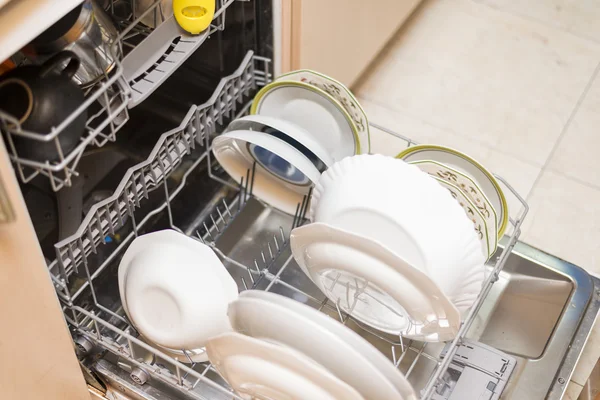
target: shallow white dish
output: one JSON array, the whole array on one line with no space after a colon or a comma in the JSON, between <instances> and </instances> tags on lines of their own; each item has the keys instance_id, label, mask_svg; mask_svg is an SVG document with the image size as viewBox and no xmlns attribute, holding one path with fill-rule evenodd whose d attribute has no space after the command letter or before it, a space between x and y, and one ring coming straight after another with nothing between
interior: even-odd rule
<instances>
[{"instance_id":1,"label":"shallow white dish","mask_svg":"<svg viewBox=\"0 0 600 400\"><path fill-rule=\"evenodd\" d=\"M396 156L396 157L410 163L423 160L433 160L457 170L472 178L485 194L491 202L497 214L498 232L498 238L502 237L508 225L509 215L508 205L502 189L492 173L477 161L465 154L456 150L447 147L434 145L418 145L407 148Z\"/></svg>"},{"instance_id":2,"label":"shallow white dish","mask_svg":"<svg viewBox=\"0 0 600 400\"><path fill-rule=\"evenodd\" d=\"M280 76L275 80L280 81L297 81L309 84L326 92L338 101L351 117L359 137L360 145L361 153L370 153L370 136L368 120L365 112L356 98L346 86L331 77L312 70L304 69L290 72Z\"/></svg>"},{"instance_id":3,"label":"shallow white dish","mask_svg":"<svg viewBox=\"0 0 600 400\"><path fill-rule=\"evenodd\" d=\"M230 304L228 315L234 330L255 338L286 345L304 354L327 369L341 380L350 384L366 399L391 399L416 400L417 396L406 379L385 356L363 338L339 322L307 305L277 294L254 290L248 290L241 293L238 299Z\"/></svg>"},{"instance_id":4,"label":"shallow white dish","mask_svg":"<svg viewBox=\"0 0 600 400\"><path fill-rule=\"evenodd\" d=\"M213 251L206 245L173 230L164 230L140 236L133 241L123 256L118 270L119 290L123 307L128 317L141 335L165 350L177 353L184 357L182 348L198 354L209 338L231 330L227 315L227 305L237 297L237 285Z\"/></svg>"},{"instance_id":5,"label":"shallow white dish","mask_svg":"<svg viewBox=\"0 0 600 400\"><path fill-rule=\"evenodd\" d=\"M233 332L221 335L210 340L206 347L209 359L213 365L234 390L243 397L252 399L319 400L363 400L362 396L352 387L335 376L325 368L303 354L288 347L268 342L237 333Z\"/></svg>"},{"instance_id":6,"label":"shallow white dish","mask_svg":"<svg viewBox=\"0 0 600 400\"><path fill-rule=\"evenodd\" d=\"M342 106L332 97L324 91L307 83L292 81L276 81L267 85L260 90L253 101L250 113L269 116L285 120L301 127L312 135L331 156L336 161L351 155L368 151L361 147L356 128L350 116Z\"/></svg>"},{"instance_id":7,"label":"shallow white dish","mask_svg":"<svg viewBox=\"0 0 600 400\"><path fill-rule=\"evenodd\" d=\"M312 221L325 223L378 241L410 264L426 273L461 312L465 311L477 297L484 279L485 256L471 222L449 192L434 179L414 166L397 159L380 155L360 155L347 158L329 168L321 177L313 192L309 216Z\"/></svg>"},{"instance_id":8,"label":"shallow white dish","mask_svg":"<svg viewBox=\"0 0 600 400\"><path fill-rule=\"evenodd\" d=\"M487 197L479 187L470 177L455 169L432 160L424 160L422 161L416 161L411 163L423 171L437 178L456 186L473 204L485 220L489 238L491 243L490 250L491 252L488 257L496 251L498 239L498 220L496 212L493 206Z\"/></svg>"},{"instance_id":9,"label":"shallow white dish","mask_svg":"<svg viewBox=\"0 0 600 400\"><path fill-rule=\"evenodd\" d=\"M343 310L364 323L382 331L416 340L437 342L450 340L455 337L460 327L461 318L458 311L437 285L425 273L411 265L383 245L371 239L322 223L313 223L294 229L291 234L291 248L295 259L301 268L324 294Z\"/></svg>"},{"instance_id":10,"label":"shallow white dish","mask_svg":"<svg viewBox=\"0 0 600 400\"><path fill-rule=\"evenodd\" d=\"M247 131L230 131L213 139L212 150L216 158L228 174L238 183L247 176L247 171L252 169L256 161L256 167L252 189L255 196L276 208L289 214L294 214L304 195L308 194L309 190L319 178L320 173L310 160L294 147L279 139L259 132Z\"/></svg>"},{"instance_id":11,"label":"shallow white dish","mask_svg":"<svg viewBox=\"0 0 600 400\"><path fill-rule=\"evenodd\" d=\"M248 115L232 121L224 132L247 130L264 133L264 134L275 137L286 142L304 154L321 173L334 162L330 154L315 140L313 136L301 127L284 120L264 115Z\"/></svg>"}]
</instances>

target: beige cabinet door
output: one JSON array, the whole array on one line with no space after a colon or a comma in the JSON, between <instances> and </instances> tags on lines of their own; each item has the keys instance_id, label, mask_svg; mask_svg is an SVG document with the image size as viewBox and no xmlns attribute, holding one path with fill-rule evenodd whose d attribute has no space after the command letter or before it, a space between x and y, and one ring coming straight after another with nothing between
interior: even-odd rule
<instances>
[{"instance_id":1,"label":"beige cabinet door","mask_svg":"<svg viewBox=\"0 0 600 400\"><path fill-rule=\"evenodd\" d=\"M374 0L370 1L350 0L274 0L281 2L281 64L282 72L306 68L315 70L331 76L348 86L352 86L422 0Z\"/></svg>"},{"instance_id":2,"label":"beige cabinet door","mask_svg":"<svg viewBox=\"0 0 600 400\"><path fill-rule=\"evenodd\" d=\"M0 225L0 399L55 400L91 399L75 355L71 339L28 213L2 139L0 139L0 212L4 217Z\"/></svg>"}]
</instances>

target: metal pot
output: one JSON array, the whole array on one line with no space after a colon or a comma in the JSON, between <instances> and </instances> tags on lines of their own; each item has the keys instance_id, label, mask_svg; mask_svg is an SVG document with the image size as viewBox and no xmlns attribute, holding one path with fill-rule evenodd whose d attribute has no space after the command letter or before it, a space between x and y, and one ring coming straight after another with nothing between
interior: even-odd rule
<instances>
[{"instance_id":1,"label":"metal pot","mask_svg":"<svg viewBox=\"0 0 600 400\"><path fill-rule=\"evenodd\" d=\"M23 51L28 58L35 63L41 63L54 54L62 50L69 50L73 52L79 57L81 64L73 79L83 88L92 86L113 69L119 48L116 44L118 32L108 16L93 0L86 0L33 40Z\"/></svg>"}]
</instances>

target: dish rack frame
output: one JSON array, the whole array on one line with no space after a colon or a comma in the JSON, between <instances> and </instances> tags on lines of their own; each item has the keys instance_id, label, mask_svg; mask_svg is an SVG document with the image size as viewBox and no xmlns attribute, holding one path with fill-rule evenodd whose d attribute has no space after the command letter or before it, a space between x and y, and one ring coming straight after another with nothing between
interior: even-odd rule
<instances>
[{"instance_id":1,"label":"dish rack frame","mask_svg":"<svg viewBox=\"0 0 600 400\"><path fill-rule=\"evenodd\" d=\"M217 4L212 24L200 35L185 34L179 31L173 18L168 18L155 28L148 27L141 23L143 18L152 13L155 21L162 17L161 0L155 0L143 13L136 15L136 0L131 0L132 8L131 13L125 18L115 16L115 3L119 0L110 0L106 10L116 20L121 20L116 24L120 29L120 33L111 47L104 50L113 53L114 65L110 72L105 72L96 84L84 90L85 101L56 126L52 127L49 132L34 132L23 129L17 118L0 110L0 130L5 138L6 146L10 158L21 181L26 184L39 175L44 175L49 181L54 192L73 185L73 178L79 175L77 168L83 154L88 146L102 147L110 142L115 142L117 133L129 119L128 109L138 104L155 90L212 34L225 29L226 9L237 0L216 0ZM31 145L52 142L56 146L58 158L51 160L36 160L19 155L14 143L18 139L31 141ZM86 110L93 110L88 116L85 129L77 146L69 151L63 151L59 141L62 133L68 125ZM139 72L140 77L131 75L132 61L139 58L156 60L145 67L145 72ZM139 90L136 86L136 81L146 83L143 99L138 96ZM169 43L161 32L178 34L178 39ZM131 49L145 49L143 56L127 53ZM135 46L129 42L138 36L145 38ZM148 80L150 72L154 81ZM160 75L160 79L156 79L155 75Z\"/></svg>"},{"instance_id":2,"label":"dish rack frame","mask_svg":"<svg viewBox=\"0 0 600 400\"><path fill-rule=\"evenodd\" d=\"M76 347L81 354L87 354L95 345L126 360L133 369L130 376L136 383L143 384L151 377L185 393L192 398L212 399L196 392L199 385L210 392L242 400L224 383L219 383L208 378L208 371L216 372L210 363L186 365L141 340L124 315L101 304L96 293L95 283L147 224L151 217L161 213L167 214L171 228L183 233L173 222L171 203L183 188L189 175L204 163L211 178L235 191L233 199L221 199L200 224L202 228L188 235L210 246L223 261L240 268L248 278L240 278L244 289L256 288L259 282L267 283L265 290L269 291L276 285L282 285L313 301L318 309L336 316L344 324L351 320L369 335L373 335L391 346L392 361L397 367L410 352L414 358L404 375L409 376L420 358L434 363L434 370L427 384L420 392L422 399L430 399L438 386L446 384L442 379L484 300L495 282L519 236L521 224L528 210L527 202L501 177L495 176L502 184L522 205L518 213L510 218L510 233L484 284L481 292L443 358L427 353L428 344L414 341L404 341L401 337L391 340L354 320L325 298L324 302L282 280L282 273L292 264L293 258L291 253L285 261L279 259L289 248L289 232L306 221L309 193L298 206L290 227L279 226L279 232L267 241L256 245L256 257L250 266L229 257L216 247L215 242L243 211L252 196L254 169L249 170L238 186L214 173L215 163L211 153L211 139L219 133L216 128L248 112L250 103L243 101L272 79L270 60L249 52L237 70L231 75L222 79L210 99L204 104L192 106L180 126L163 134L146 160L129 169L112 196L94 205L74 234L55 245L57 258L48 266L68 324L73 332ZM90 272L88 258L107 242L109 237L125 224L125 218L131 221L132 230L94 272ZM164 190L164 201L138 221L134 212L145 201L152 190ZM176 188L168 188L167 179L181 165L187 166ZM412 146L415 142L382 126L372 123L371 127L387 133ZM85 281L74 289L72 275L81 268L85 271ZM78 304L78 298L87 291L91 293L93 304L85 306ZM140 351L152 353L152 361L138 357ZM155 363L156 358L167 361L168 367ZM184 158L192 162L188 165L183 163Z\"/></svg>"}]
</instances>

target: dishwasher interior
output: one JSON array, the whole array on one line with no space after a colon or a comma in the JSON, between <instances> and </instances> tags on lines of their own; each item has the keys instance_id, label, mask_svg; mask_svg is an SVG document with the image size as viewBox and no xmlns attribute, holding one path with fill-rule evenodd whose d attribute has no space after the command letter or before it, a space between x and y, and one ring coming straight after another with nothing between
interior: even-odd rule
<instances>
[{"instance_id":1,"label":"dishwasher interior","mask_svg":"<svg viewBox=\"0 0 600 400\"><path fill-rule=\"evenodd\" d=\"M497 349L515 359L513 373L490 386L485 380L487 399L558 399L562 396L600 307L600 281L576 266L518 242L520 227L528 207L508 183L498 178L518 206L511 210L509 232L488 264L488 278L481 295L452 343L429 344L393 337L362 325L333 305L302 272L290 254L289 231L305 222L310 198L305 197L293 216L277 211L252 196L254 170L249 170L239 186L232 182L211 155L211 142L233 118L246 114L255 92L273 79L273 32L271 3L263 0L219 0L216 22L202 41L160 86L144 92L143 81L154 70L127 81L128 62L102 86L97 98L122 85L117 98L132 107L104 106L109 124L91 130L88 142L53 165L43 165L11 155L23 183L22 190L29 209L88 384L100 395L115 399L240 399L209 363L191 363L183 352L172 357L145 343L127 319L120 303L117 281L118 261L135 236L162 229L175 229L212 247L236 281L240 291L252 288L280 293L320 310L359 333L393 361L424 399L457 399L461 373L469 379L465 370L482 370L485 363L457 361L474 342L483 344L482 349ZM160 36L139 24L139 20L121 6L130 2L112 0L107 8L120 25L124 54ZM393 137L398 148L387 148L391 155L413 144L409 138L372 123L372 135ZM105 127L110 129L104 141L97 141Z\"/></svg>"}]
</instances>

